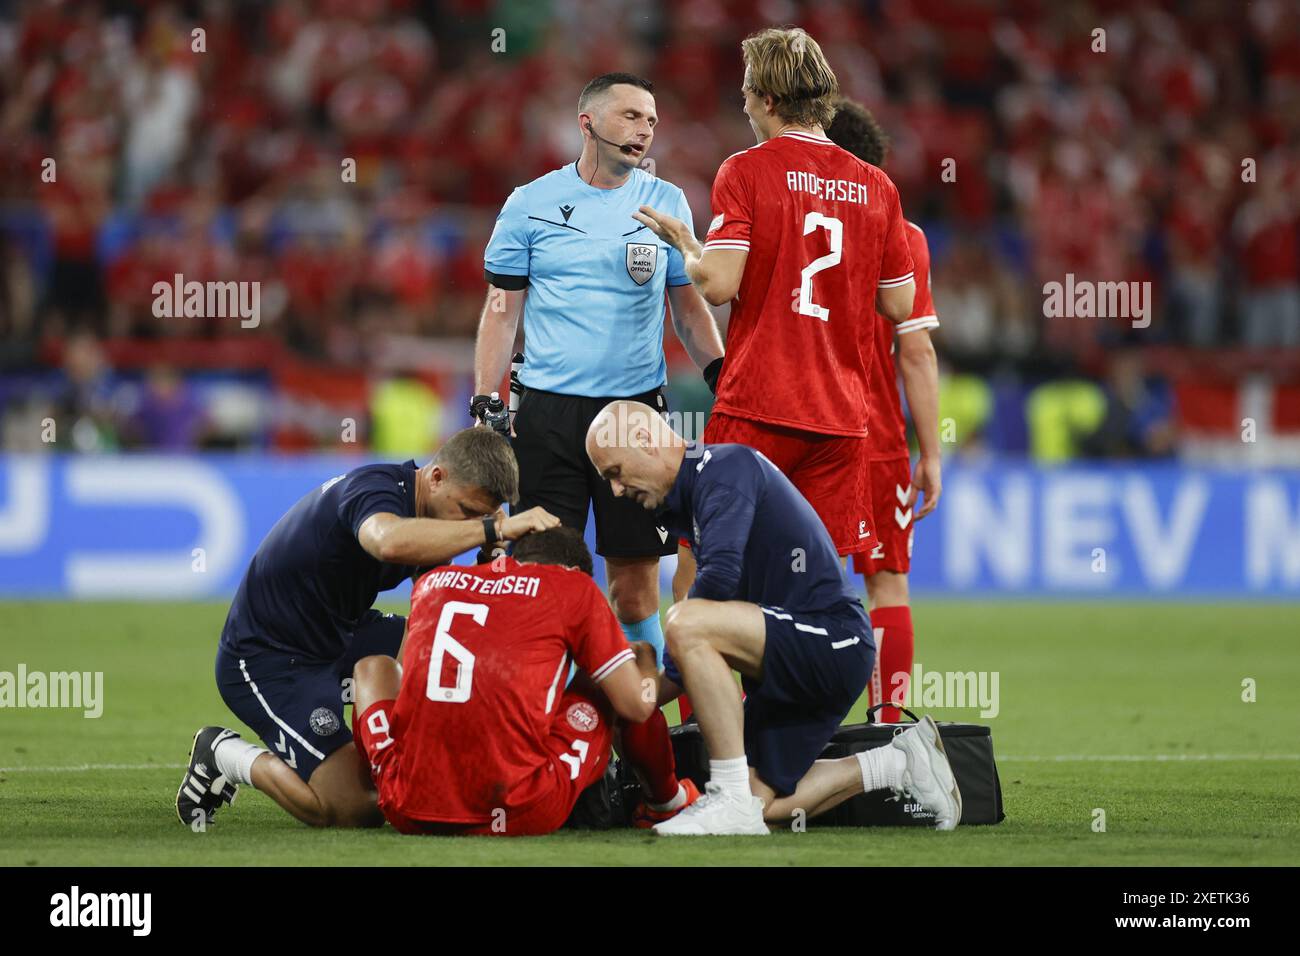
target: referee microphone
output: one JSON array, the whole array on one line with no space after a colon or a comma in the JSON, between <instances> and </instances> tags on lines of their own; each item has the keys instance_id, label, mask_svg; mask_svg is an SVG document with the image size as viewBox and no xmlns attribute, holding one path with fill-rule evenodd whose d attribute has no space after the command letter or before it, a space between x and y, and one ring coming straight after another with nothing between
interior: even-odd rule
<instances>
[{"instance_id":1,"label":"referee microphone","mask_svg":"<svg viewBox=\"0 0 1300 956\"><path fill-rule=\"evenodd\" d=\"M631 144L627 143L620 143L606 139L595 132L592 124L589 120L585 125L586 130L595 138L601 142L610 145L617 146L625 155L632 155L631 150ZM596 163L591 177L588 182L590 186L594 180L595 175L599 167L599 153L597 150L596 157Z\"/></svg>"}]
</instances>

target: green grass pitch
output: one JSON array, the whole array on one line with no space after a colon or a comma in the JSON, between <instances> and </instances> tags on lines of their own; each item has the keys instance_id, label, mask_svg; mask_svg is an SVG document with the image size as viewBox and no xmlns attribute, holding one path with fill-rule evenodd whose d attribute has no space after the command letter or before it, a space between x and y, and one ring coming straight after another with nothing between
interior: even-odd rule
<instances>
[{"instance_id":1,"label":"green grass pitch","mask_svg":"<svg viewBox=\"0 0 1300 956\"><path fill-rule=\"evenodd\" d=\"M250 788L202 835L176 821L172 802L194 729L231 720L214 689L212 662L224 604L0 602L0 670L103 671L105 707L99 720L68 710L0 709L0 865L569 864L1098 865L1274 865L1300 862L1300 667L1294 606L1139 603L989 603L921 599L915 612L920 660L927 671L997 671L1001 711L991 720L1009 819L998 827L963 827L948 835L921 830L833 829L775 833L771 839L658 840L641 832L571 833L519 840L406 838L392 831L332 832L304 828ZM938 709L935 718L980 721L975 710ZM1246 678L1256 681L1256 702L1241 700ZM1094 831L1097 809L1105 812L1105 832Z\"/></svg>"}]
</instances>

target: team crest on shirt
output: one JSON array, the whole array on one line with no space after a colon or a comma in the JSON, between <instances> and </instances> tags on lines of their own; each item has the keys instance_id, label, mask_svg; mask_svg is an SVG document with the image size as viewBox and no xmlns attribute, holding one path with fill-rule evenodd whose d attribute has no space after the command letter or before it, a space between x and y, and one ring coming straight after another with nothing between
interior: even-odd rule
<instances>
[{"instance_id":1,"label":"team crest on shirt","mask_svg":"<svg viewBox=\"0 0 1300 956\"><path fill-rule=\"evenodd\" d=\"M566 718L570 726L577 731L587 733L595 730L599 724L599 715L595 707L584 701L572 703L566 713Z\"/></svg>"},{"instance_id":2,"label":"team crest on shirt","mask_svg":"<svg viewBox=\"0 0 1300 956\"><path fill-rule=\"evenodd\" d=\"M654 244L629 242L626 245L626 266L629 276L639 285L644 285L654 274L657 268L658 246Z\"/></svg>"},{"instance_id":3,"label":"team crest on shirt","mask_svg":"<svg viewBox=\"0 0 1300 956\"><path fill-rule=\"evenodd\" d=\"M312 712L309 718L309 725L314 733L321 737L333 735L341 728L340 719L333 711L325 707L319 707Z\"/></svg>"}]
</instances>

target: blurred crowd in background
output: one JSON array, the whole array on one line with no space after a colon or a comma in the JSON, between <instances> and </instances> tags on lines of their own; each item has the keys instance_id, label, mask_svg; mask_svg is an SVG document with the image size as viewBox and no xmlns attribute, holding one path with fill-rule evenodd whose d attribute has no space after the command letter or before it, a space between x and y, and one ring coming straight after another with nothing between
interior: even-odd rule
<instances>
[{"instance_id":1,"label":"blurred crowd in background","mask_svg":"<svg viewBox=\"0 0 1300 956\"><path fill-rule=\"evenodd\" d=\"M652 151L658 174L685 189L699 233L709 218L709 186L721 160L754 141L741 107L740 39L767 24L798 23L820 41L846 94L871 108L893 141L886 167L931 243L946 417L962 452L1024 454L1048 462L1083 457L1190 457L1295 462L1300 452L1300 5L1290 0L1225 3L1214 0L818 0L670 0L658 4L608 0L320 0L152 2L0 2L0 408L5 449L40 447L40 422L53 419L78 449L367 446L382 452L422 451L464 420L472 337L483 300L482 252L499 207L513 188L577 157L576 95L591 76L618 69L654 80L660 121ZM1081 280L1151 282L1154 300L1149 328L1121 319L1046 318L1043 286L1070 275ZM187 280L260 282L261 323L245 330L236 318L156 318L153 285L181 273ZM695 370L669 341L678 405L707 403Z\"/></svg>"}]
</instances>

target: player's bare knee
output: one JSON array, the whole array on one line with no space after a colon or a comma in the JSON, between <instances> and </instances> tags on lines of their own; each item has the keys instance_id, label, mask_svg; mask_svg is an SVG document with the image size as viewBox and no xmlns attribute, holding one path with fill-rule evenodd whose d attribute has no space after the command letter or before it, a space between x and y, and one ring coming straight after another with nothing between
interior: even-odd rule
<instances>
[{"instance_id":1,"label":"player's bare knee","mask_svg":"<svg viewBox=\"0 0 1300 956\"><path fill-rule=\"evenodd\" d=\"M364 712L375 701L394 697L400 684L400 671L399 666L394 658L382 655L371 655L362 658L354 665L353 674L355 685L355 702L359 708L358 713Z\"/></svg>"},{"instance_id":2,"label":"player's bare knee","mask_svg":"<svg viewBox=\"0 0 1300 956\"><path fill-rule=\"evenodd\" d=\"M657 613L659 604L657 588L644 586L642 582L623 582L617 585L611 582L610 595L611 605L620 621L624 623L638 623Z\"/></svg>"},{"instance_id":3,"label":"player's bare knee","mask_svg":"<svg viewBox=\"0 0 1300 956\"><path fill-rule=\"evenodd\" d=\"M676 631L680 629L680 622L682 618L689 601L683 601L671 605L666 611L664 617L664 629L666 636L669 631Z\"/></svg>"},{"instance_id":4,"label":"player's bare knee","mask_svg":"<svg viewBox=\"0 0 1300 956\"><path fill-rule=\"evenodd\" d=\"M359 682L371 683L389 673L396 662L393 658L381 655L370 655L360 659L354 666L354 679Z\"/></svg>"},{"instance_id":5,"label":"player's bare knee","mask_svg":"<svg viewBox=\"0 0 1300 956\"><path fill-rule=\"evenodd\" d=\"M690 600L671 605L666 614L664 632L666 645L674 656L685 654L705 640L703 621L697 602Z\"/></svg>"},{"instance_id":6,"label":"player's bare knee","mask_svg":"<svg viewBox=\"0 0 1300 956\"><path fill-rule=\"evenodd\" d=\"M644 620L659 610L659 583L658 560L607 559L607 568L610 602L621 622L634 623Z\"/></svg>"},{"instance_id":7,"label":"player's bare knee","mask_svg":"<svg viewBox=\"0 0 1300 956\"><path fill-rule=\"evenodd\" d=\"M638 596L630 599L625 597L620 600L612 602L616 615L620 622L626 624L635 624L645 620L656 614L658 610L658 603L657 596L648 597Z\"/></svg>"},{"instance_id":8,"label":"player's bare knee","mask_svg":"<svg viewBox=\"0 0 1300 956\"><path fill-rule=\"evenodd\" d=\"M682 648L682 643L685 637L686 629L682 622L682 611L687 602L680 602L669 607L665 615L663 632L667 649L676 656Z\"/></svg>"}]
</instances>

